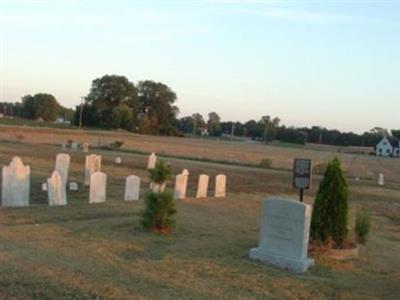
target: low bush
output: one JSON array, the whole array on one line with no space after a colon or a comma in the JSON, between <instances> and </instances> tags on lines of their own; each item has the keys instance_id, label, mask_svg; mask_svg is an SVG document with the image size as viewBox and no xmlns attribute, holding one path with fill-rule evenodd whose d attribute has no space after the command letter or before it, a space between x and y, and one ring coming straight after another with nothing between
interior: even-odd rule
<instances>
[{"instance_id":1,"label":"low bush","mask_svg":"<svg viewBox=\"0 0 400 300\"><path fill-rule=\"evenodd\" d=\"M110 149L121 149L122 145L123 147L124 141L116 141L112 143L109 146Z\"/></svg>"},{"instance_id":2,"label":"low bush","mask_svg":"<svg viewBox=\"0 0 400 300\"><path fill-rule=\"evenodd\" d=\"M355 230L357 238L357 241L362 244L365 244L370 231L371 223L371 216L369 212L364 210L357 212L356 219Z\"/></svg>"},{"instance_id":3,"label":"low bush","mask_svg":"<svg viewBox=\"0 0 400 300\"><path fill-rule=\"evenodd\" d=\"M267 158L268 159L262 159L260 163L260 167L265 168L270 168L272 165L272 160Z\"/></svg>"}]
</instances>

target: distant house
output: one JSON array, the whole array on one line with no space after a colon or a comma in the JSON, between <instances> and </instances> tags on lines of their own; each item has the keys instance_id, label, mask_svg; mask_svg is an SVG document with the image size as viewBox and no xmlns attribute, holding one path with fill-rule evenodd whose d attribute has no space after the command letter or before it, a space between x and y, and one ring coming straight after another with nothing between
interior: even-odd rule
<instances>
[{"instance_id":1,"label":"distant house","mask_svg":"<svg viewBox=\"0 0 400 300\"><path fill-rule=\"evenodd\" d=\"M382 138L382 139L376 146L376 155L379 156L383 156L387 157L391 156L396 157L400 157L400 141L397 139L393 137L386 137L386 136Z\"/></svg>"}]
</instances>

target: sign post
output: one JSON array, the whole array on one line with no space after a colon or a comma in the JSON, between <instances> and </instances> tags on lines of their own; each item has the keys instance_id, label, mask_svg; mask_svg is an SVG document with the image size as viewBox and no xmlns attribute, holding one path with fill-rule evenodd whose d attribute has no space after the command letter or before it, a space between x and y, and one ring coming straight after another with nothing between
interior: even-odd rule
<instances>
[{"instance_id":1,"label":"sign post","mask_svg":"<svg viewBox=\"0 0 400 300\"><path fill-rule=\"evenodd\" d=\"M296 188L300 190L300 202L303 202L304 190L305 189L309 189L311 186L311 160L309 159L296 159L298 158L294 159L293 172L293 184L294 188Z\"/></svg>"}]
</instances>

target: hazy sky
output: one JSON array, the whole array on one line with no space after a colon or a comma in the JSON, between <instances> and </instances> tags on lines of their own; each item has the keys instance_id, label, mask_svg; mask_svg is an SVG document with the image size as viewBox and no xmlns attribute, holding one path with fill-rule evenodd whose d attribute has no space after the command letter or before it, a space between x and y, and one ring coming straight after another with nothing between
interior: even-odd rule
<instances>
[{"instance_id":1,"label":"hazy sky","mask_svg":"<svg viewBox=\"0 0 400 300\"><path fill-rule=\"evenodd\" d=\"M285 125L308 126L315 125L360 132L376 126L400 129L400 2L390 1L224 1L78 1L0 1L0 46L3 65L2 99L6 101L19 101L22 95L43 92L51 93L65 106L72 107L80 103L80 97L87 94L92 80L105 74L124 74L132 81L151 79L166 83L177 93L181 116L199 112L205 115L214 110L225 120L247 121L252 118L257 120L263 115L279 116Z\"/></svg>"}]
</instances>

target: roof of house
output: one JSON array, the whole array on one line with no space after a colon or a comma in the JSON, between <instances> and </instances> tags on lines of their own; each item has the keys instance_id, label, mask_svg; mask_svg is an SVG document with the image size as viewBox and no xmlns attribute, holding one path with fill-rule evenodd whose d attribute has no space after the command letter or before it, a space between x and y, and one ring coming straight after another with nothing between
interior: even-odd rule
<instances>
[{"instance_id":1,"label":"roof of house","mask_svg":"<svg viewBox=\"0 0 400 300\"><path fill-rule=\"evenodd\" d=\"M396 138L392 136L387 136L389 137L386 137L388 141L389 141L392 146L392 147L397 148L400 146L400 140L399 140Z\"/></svg>"}]
</instances>

